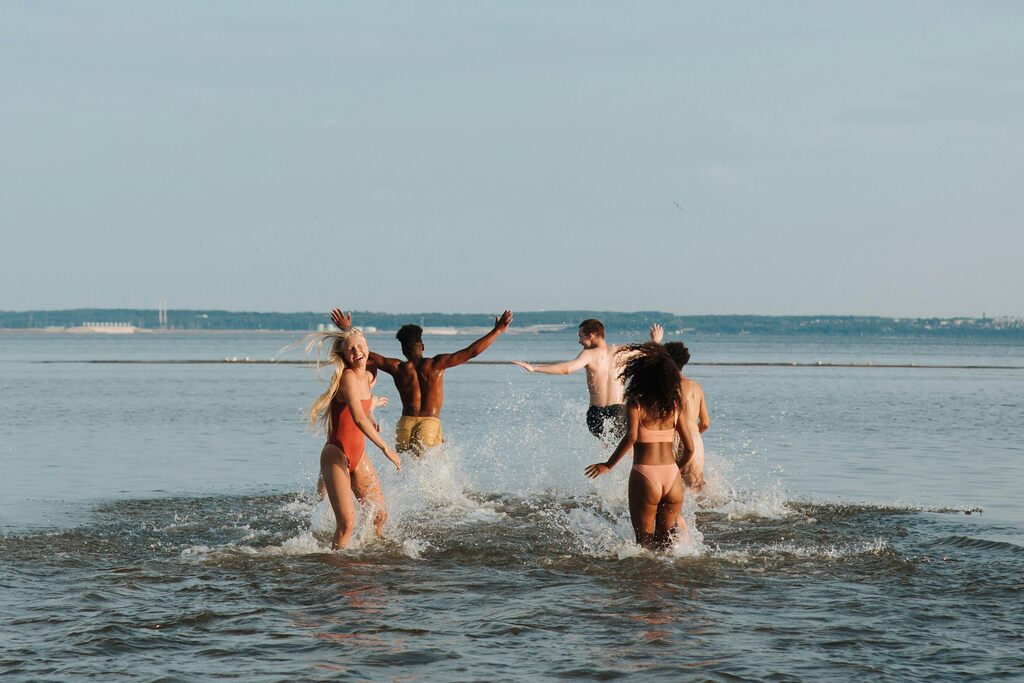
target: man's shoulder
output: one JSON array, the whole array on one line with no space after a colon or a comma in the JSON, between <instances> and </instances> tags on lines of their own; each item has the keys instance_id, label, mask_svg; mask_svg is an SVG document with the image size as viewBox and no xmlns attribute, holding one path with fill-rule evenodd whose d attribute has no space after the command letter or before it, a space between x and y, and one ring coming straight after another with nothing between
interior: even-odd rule
<instances>
[{"instance_id":1,"label":"man's shoulder","mask_svg":"<svg viewBox=\"0 0 1024 683\"><path fill-rule=\"evenodd\" d=\"M444 365L439 365L438 362L442 356L451 355L449 354L440 354L437 356L425 357L419 361L416 367L419 373L424 374L432 374L443 373L445 368Z\"/></svg>"},{"instance_id":2,"label":"man's shoulder","mask_svg":"<svg viewBox=\"0 0 1024 683\"><path fill-rule=\"evenodd\" d=\"M627 348L623 345L615 344L617 345L609 345L605 347L603 357L605 358L610 362L615 362L624 360L627 356L623 352Z\"/></svg>"},{"instance_id":3,"label":"man's shoulder","mask_svg":"<svg viewBox=\"0 0 1024 683\"><path fill-rule=\"evenodd\" d=\"M684 376L681 376L680 380L681 386L684 390L694 391L702 393L702 389L699 383L694 380Z\"/></svg>"}]
</instances>

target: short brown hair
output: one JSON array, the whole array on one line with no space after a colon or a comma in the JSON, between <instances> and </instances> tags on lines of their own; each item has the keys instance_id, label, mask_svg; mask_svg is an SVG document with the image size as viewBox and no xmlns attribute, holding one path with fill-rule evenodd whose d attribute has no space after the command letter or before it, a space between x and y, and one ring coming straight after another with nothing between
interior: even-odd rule
<instances>
[{"instance_id":1,"label":"short brown hair","mask_svg":"<svg viewBox=\"0 0 1024 683\"><path fill-rule=\"evenodd\" d=\"M601 338L605 338L605 329L603 324L597 319L587 319L580 323L579 330L583 335L594 335Z\"/></svg>"}]
</instances>

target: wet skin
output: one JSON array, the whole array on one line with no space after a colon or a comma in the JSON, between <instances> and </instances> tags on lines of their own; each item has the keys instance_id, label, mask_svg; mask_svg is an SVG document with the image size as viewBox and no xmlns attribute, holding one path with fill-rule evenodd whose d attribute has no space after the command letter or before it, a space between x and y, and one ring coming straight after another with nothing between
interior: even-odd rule
<instances>
[{"instance_id":1,"label":"wet skin","mask_svg":"<svg viewBox=\"0 0 1024 683\"><path fill-rule=\"evenodd\" d=\"M623 400L624 386L619 376L624 358L620 356L621 345L607 345L604 336L578 331L578 342L584 348L574 360L546 365L533 365L523 361L513 361L514 364L531 373L537 373L557 375L573 373L585 367L590 405L598 407L621 404ZM664 333L661 325L655 324L650 327L650 339L659 344Z\"/></svg>"},{"instance_id":2,"label":"wet skin","mask_svg":"<svg viewBox=\"0 0 1024 683\"><path fill-rule=\"evenodd\" d=\"M402 403L402 415L416 417L439 417L444 401L444 372L448 369L463 364L482 353L509 327L513 317L511 312L507 310L496 319L492 330L465 348L450 354L440 354L429 357L424 357L424 345L420 342L403 349L406 360L385 357L374 352L369 353L368 365L392 376ZM343 331L352 327L351 315L334 308L331 315L332 322Z\"/></svg>"},{"instance_id":3,"label":"wet skin","mask_svg":"<svg viewBox=\"0 0 1024 683\"><path fill-rule=\"evenodd\" d=\"M336 521L336 526L332 541L332 549L345 548L349 543L356 518L352 498L353 494L363 502L370 502L375 509L374 523L376 534L380 537L387 519L386 508L376 472L369 458L364 454L355 469L350 471L348 455L334 443L328 442L321 451L321 475ZM400 457L379 436L370 417L363 411L362 400L372 399L371 387L372 378L366 367L370 352L365 339L360 333L345 340L340 352L344 365L337 398L349 411L355 424L367 439L374 443L397 468L401 469Z\"/></svg>"}]
</instances>

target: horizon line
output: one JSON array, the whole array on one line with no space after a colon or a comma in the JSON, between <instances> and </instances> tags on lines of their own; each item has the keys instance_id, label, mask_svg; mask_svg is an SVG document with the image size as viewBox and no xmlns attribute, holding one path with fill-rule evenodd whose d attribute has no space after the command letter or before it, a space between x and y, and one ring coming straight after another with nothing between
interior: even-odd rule
<instances>
[{"instance_id":1,"label":"horizon line","mask_svg":"<svg viewBox=\"0 0 1024 683\"><path fill-rule=\"evenodd\" d=\"M990 315L984 311L980 316L960 314L952 315L892 315L855 313L680 313L651 309L623 310L581 308L577 309L509 309L515 314L587 313L624 315L664 315L678 317L732 317L761 318L872 318L894 320L912 319L917 320L937 319L941 320L974 319L1024 318L1024 315L1004 314ZM163 308L167 312L182 312L278 315L330 315L316 310L295 311L215 308ZM162 308L101 307L94 307L20 309L0 309L0 314L66 313L81 311L143 311L160 312ZM349 313L395 316L456 315L475 316L494 316L493 312L463 311L454 312L432 311L409 311L397 312L363 309L348 309Z\"/></svg>"}]
</instances>

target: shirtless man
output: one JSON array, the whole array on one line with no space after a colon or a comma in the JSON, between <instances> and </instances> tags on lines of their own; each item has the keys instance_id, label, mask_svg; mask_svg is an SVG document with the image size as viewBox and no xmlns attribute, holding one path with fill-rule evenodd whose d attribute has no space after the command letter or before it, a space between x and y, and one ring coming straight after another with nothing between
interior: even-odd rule
<instances>
[{"instance_id":1,"label":"shirtless man","mask_svg":"<svg viewBox=\"0 0 1024 683\"><path fill-rule=\"evenodd\" d=\"M439 417L444 399L444 370L463 364L482 353L509 327L513 317L510 310L495 318L493 329L467 347L453 353L425 357L422 339L422 328L416 325L404 325L395 336L401 343L405 361L386 357L371 351L367 364L392 376L402 402L402 415L396 427L396 451L422 455L425 449L445 442ZM341 331L352 327L351 315L334 308L330 318Z\"/></svg>"},{"instance_id":2,"label":"shirtless man","mask_svg":"<svg viewBox=\"0 0 1024 683\"><path fill-rule=\"evenodd\" d=\"M598 319L588 319L579 324L578 340L583 349L574 360L549 365L537 366L521 361L513 362L527 371L545 374L569 374L585 368L590 401L586 417L588 428L595 437L608 441L621 439L626 427L626 411L623 402L624 387L620 376L622 359L615 357L621 347L617 345L610 346L606 343L604 326ZM651 339L660 343L662 331L660 324L651 327Z\"/></svg>"},{"instance_id":3,"label":"shirtless man","mask_svg":"<svg viewBox=\"0 0 1024 683\"><path fill-rule=\"evenodd\" d=\"M691 490L700 491L705 485L704 474L704 449L702 435L711 425L702 388L698 383L682 374L683 369L690 359L689 349L681 342L669 342L663 346L680 369L680 383L683 402L683 416L689 438L681 440L678 461L684 485Z\"/></svg>"}]
</instances>

